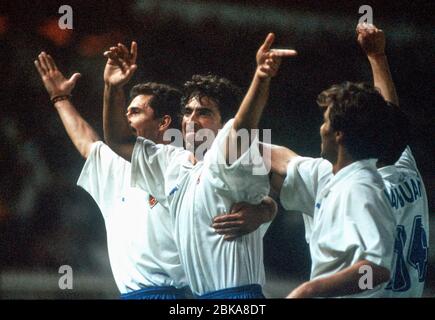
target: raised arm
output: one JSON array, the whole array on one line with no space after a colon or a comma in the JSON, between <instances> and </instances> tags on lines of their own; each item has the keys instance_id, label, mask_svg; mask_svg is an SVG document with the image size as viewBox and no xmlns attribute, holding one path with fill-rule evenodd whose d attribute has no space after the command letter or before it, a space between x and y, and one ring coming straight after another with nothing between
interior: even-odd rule
<instances>
[{"instance_id":1,"label":"raised arm","mask_svg":"<svg viewBox=\"0 0 435 320\"><path fill-rule=\"evenodd\" d=\"M370 24L359 24L356 29L357 33L357 41L366 54L370 63L373 75L374 82L374 86L380 89L381 93L385 100L392 103L397 106L399 106L399 101L389 67L388 61L385 52L385 36L383 31Z\"/></svg>"},{"instance_id":2,"label":"raised arm","mask_svg":"<svg viewBox=\"0 0 435 320\"><path fill-rule=\"evenodd\" d=\"M137 53L137 46L136 42L132 42L130 52L122 43L115 47L112 47L103 54L108 58L104 72L104 80L105 82L103 104L103 121L104 137L106 142L114 151L127 160L130 161L134 145L134 136L129 126L125 115L126 111L126 105L124 91L124 87L132 77L137 67L136 63Z\"/></svg>"},{"instance_id":3,"label":"raised arm","mask_svg":"<svg viewBox=\"0 0 435 320\"><path fill-rule=\"evenodd\" d=\"M101 139L95 131L80 115L70 100L71 93L75 86L76 82L80 78L80 73L73 74L70 79L66 79L58 69L52 57L43 51L34 62L34 63L41 77L43 83L52 101L72 142L83 157L87 158L90 152L92 143Z\"/></svg>"},{"instance_id":4,"label":"raised arm","mask_svg":"<svg viewBox=\"0 0 435 320\"><path fill-rule=\"evenodd\" d=\"M287 50L271 49L275 37L273 33L270 33L259 49L256 56L257 67L252 81L248 91L243 100L235 117L233 127L236 131L240 129L253 129L257 128L264 108L266 104L269 94L270 80L277 74L281 61L282 57L287 57L294 56L297 54L295 50Z\"/></svg>"}]
</instances>

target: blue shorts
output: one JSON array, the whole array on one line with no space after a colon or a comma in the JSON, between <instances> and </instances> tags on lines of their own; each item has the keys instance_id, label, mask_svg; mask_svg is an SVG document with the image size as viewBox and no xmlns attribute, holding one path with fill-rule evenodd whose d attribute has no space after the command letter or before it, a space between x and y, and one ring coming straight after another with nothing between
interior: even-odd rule
<instances>
[{"instance_id":1,"label":"blue shorts","mask_svg":"<svg viewBox=\"0 0 435 320\"><path fill-rule=\"evenodd\" d=\"M168 300L183 299L187 299L191 297L190 290L186 287L178 289L172 286L157 286L153 287L149 287L137 290L129 293L121 294L121 300Z\"/></svg>"},{"instance_id":2,"label":"blue shorts","mask_svg":"<svg viewBox=\"0 0 435 320\"><path fill-rule=\"evenodd\" d=\"M253 285L248 285L237 287L224 289L207 293L196 297L198 299L265 299L265 296L263 294L261 285L256 284L251 284Z\"/></svg>"}]
</instances>

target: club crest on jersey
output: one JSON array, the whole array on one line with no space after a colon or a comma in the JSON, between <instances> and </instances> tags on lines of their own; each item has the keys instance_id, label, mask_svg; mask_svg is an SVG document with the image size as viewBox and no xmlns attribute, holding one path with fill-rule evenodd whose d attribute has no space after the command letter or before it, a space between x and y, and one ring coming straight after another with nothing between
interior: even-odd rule
<instances>
[{"instance_id":1,"label":"club crest on jersey","mask_svg":"<svg viewBox=\"0 0 435 320\"><path fill-rule=\"evenodd\" d=\"M149 203L150 208L153 208L158 202L156 198L151 195L149 195L148 203Z\"/></svg>"}]
</instances>

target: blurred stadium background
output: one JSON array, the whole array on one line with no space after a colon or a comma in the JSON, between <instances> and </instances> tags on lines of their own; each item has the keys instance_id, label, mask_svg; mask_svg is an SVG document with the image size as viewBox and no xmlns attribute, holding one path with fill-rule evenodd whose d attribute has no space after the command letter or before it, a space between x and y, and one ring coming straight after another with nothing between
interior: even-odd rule
<instances>
[{"instance_id":1,"label":"blurred stadium background","mask_svg":"<svg viewBox=\"0 0 435 320\"><path fill-rule=\"evenodd\" d=\"M292 148L302 154L318 156L320 141L318 130L322 117L315 103L316 95L331 84L344 81L371 81L370 69L365 57L357 45L354 30L360 16L357 9L364 4L372 5L375 24L386 32L387 52L402 106L410 116L413 124L412 146L430 198L430 259L425 296L435 296L435 215L435 178L433 73L434 53L433 2L381 1L161 1L148 0L106 1L17 1L0 3L0 299L117 298L118 294L109 265L103 219L91 198L75 184L84 163L68 138L34 68L33 61L41 50L50 52L66 76L78 71L83 75L74 91L73 101L83 116L102 135L103 50L118 42L129 43L135 39L139 45L138 70L131 84L151 80L180 85L193 74L213 72L229 78L244 88L248 87L255 65L255 52L267 33L273 31L277 36L276 47L288 47L298 49L299 57L283 63L279 75L273 82L270 99L261 126L272 129L272 141ZM283 297L300 282L308 279L310 264L308 248L304 240L303 222L300 215L280 212L265 237L265 260L268 282L264 291L269 298ZM58 285L60 265L71 265L74 273L74 290L60 290ZM58 29L59 6L69 4L73 10L73 30Z\"/></svg>"}]
</instances>

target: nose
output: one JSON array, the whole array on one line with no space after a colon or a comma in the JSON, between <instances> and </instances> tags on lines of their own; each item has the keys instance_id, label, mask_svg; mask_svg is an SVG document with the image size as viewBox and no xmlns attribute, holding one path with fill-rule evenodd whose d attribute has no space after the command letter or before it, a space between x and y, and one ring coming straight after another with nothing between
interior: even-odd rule
<instances>
[{"instance_id":1,"label":"nose","mask_svg":"<svg viewBox=\"0 0 435 320\"><path fill-rule=\"evenodd\" d=\"M199 123L197 122L197 118L190 115L189 116L186 120L185 124L185 128L186 132L197 132L201 127Z\"/></svg>"},{"instance_id":2,"label":"nose","mask_svg":"<svg viewBox=\"0 0 435 320\"><path fill-rule=\"evenodd\" d=\"M197 128L199 124L198 121L198 114L196 110L195 110L190 113L191 114L185 115L186 120L185 118L186 125L188 125Z\"/></svg>"},{"instance_id":3,"label":"nose","mask_svg":"<svg viewBox=\"0 0 435 320\"><path fill-rule=\"evenodd\" d=\"M187 118L186 121L189 122L196 122L196 121L198 117L198 115L196 111L197 110L193 110L188 116L187 114Z\"/></svg>"},{"instance_id":4,"label":"nose","mask_svg":"<svg viewBox=\"0 0 435 320\"><path fill-rule=\"evenodd\" d=\"M129 118L130 120L131 114L132 114L130 109L128 109L125 115L129 121Z\"/></svg>"}]
</instances>

